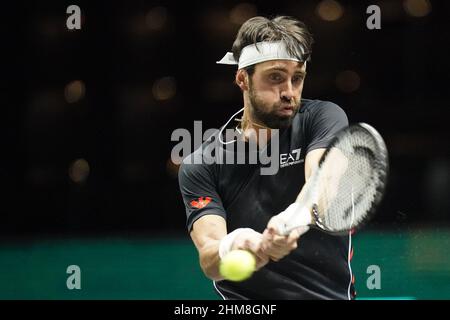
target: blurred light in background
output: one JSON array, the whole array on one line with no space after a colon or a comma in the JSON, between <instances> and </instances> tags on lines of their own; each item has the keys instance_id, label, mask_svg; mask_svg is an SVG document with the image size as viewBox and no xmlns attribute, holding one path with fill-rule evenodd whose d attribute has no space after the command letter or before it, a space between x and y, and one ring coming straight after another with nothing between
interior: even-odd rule
<instances>
[{"instance_id":1,"label":"blurred light in background","mask_svg":"<svg viewBox=\"0 0 450 320\"><path fill-rule=\"evenodd\" d=\"M85 94L85 86L84 82L79 80L75 80L66 85L64 92L64 94L65 98L68 103L74 103L84 98Z\"/></svg>"},{"instance_id":2,"label":"blurred light in background","mask_svg":"<svg viewBox=\"0 0 450 320\"><path fill-rule=\"evenodd\" d=\"M339 19L343 16L344 10L340 3L336 1L332 0L322 0L317 6L316 10L316 14L322 19L326 21L335 21Z\"/></svg>"},{"instance_id":3,"label":"blurred light in background","mask_svg":"<svg viewBox=\"0 0 450 320\"><path fill-rule=\"evenodd\" d=\"M145 23L148 29L152 31L158 31L164 28L166 24L167 20L167 9L164 7L159 6L152 9L146 14L145 19Z\"/></svg>"},{"instance_id":4,"label":"blurred light in background","mask_svg":"<svg viewBox=\"0 0 450 320\"><path fill-rule=\"evenodd\" d=\"M403 2L403 6L407 14L414 17L423 17L427 15L431 12L431 3L427 0L406 0Z\"/></svg>"},{"instance_id":5,"label":"blurred light in background","mask_svg":"<svg viewBox=\"0 0 450 320\"><path fill-rule=\"evenodd\" d=\"M231 8L230 14L229 16L232 23L240 26L242 24L250 18L256 16L257 14L257 8L255 5L248 3L241 3L237 5L232 9Z\"/></svg>"},{"instance_id":6,"label":"blurred light in background","mask_svg":"<svg viewBox=\"0 0 450 320\"><path fill-rule=\"evenodd\" d=\"M176 82L174 78L172 77L165 77L158 79L153 85L152 92L155 99L161 101L172 99L175 96L176 92Z\"/></svg>"},{"instance_id":7,"label":"blurred light in background","mask_svg":"<svg viewBox=\"0 0 450 320\"><path fill-rule=\"evenodd\" d=\"M90 167L88 163L85 159L77 159L70 165L69 170L69 176L72 181L78 184L84 183L87 179L89 175L90 171Z\"/></svg>"},{"instance_id":8,"label":"blurred light in background","mask_svg":"<svg viewBox=\"0 0 450 320\"><path fill-rule=\"evenodd\" d=\"M336 85L341 92L349 93L353 92L359 89L360 85L360 76L354 71L350 70L346 70L339 73L336 78Z\"/></svg>"}]
</instances>

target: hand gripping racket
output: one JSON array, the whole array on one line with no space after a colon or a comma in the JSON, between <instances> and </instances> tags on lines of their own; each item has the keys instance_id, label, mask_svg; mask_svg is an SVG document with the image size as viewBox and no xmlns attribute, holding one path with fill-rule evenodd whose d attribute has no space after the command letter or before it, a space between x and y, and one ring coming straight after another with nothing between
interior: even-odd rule
<instances>
[{"instance_id":1,"label":"hand gripping racket","mask_svg":"<svg viewBox=\"0 0 450 320\"><path fill-rule=\"evenodd\" d=\"M295 202L279 215L282 221L278 227L278 234L287 235L294 229L301 226L311 226L332 234L344 234L353 229L358 229L368 221L375 211L382 198L385 188L389 168L387 150L381 135L370 125L363 123L358 123L345 128L338 132L322 156L317 167L305 184Z\"/></svg>"}]
</instances>

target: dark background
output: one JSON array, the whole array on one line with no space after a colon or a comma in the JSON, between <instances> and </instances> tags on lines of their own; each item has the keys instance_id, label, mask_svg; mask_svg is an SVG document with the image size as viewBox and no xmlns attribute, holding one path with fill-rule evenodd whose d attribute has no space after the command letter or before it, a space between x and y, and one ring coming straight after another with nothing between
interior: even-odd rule
<instances>
[{"instance_id":1,"label":"dark background","mask_svg":"<svg viewBox=\"0 0 450 320\"><path fill-rule=\"evenodd\" d=\"M236 1L201 2L149 1L34 1L3 5L1 102L3 115L0 119L2 152L0 171L2 186L0 208L0 234L8 236L27 236L83 234L119 234L170 235L185 234L185 214L178 188L175 165L170 162L171 135L176 128L193 129L193 120L203 120L203 129L220 127L242 104L241 94L233 83L235 67L215 64L230 48L239 26L253 15L292 15L305 22L315 37L312 60L309 66L303 97L334 101L345 110L351 122L365 121L376 127L384 137L389 148L391 172L386 196L371 228L403 229L427 226L448 226L450 209L450 166L448 110L449 62L447 45L449 5L444 1L338 1L265 1L240 3ZM81 30L68 31L66 27L66 8L71 4L79 4L83 18ZM381 30L368 30L366 7L375 3L381 7ZM322 18L338 13L343 13L337 20L327 21Z\"/></svg>"}]
</instances>

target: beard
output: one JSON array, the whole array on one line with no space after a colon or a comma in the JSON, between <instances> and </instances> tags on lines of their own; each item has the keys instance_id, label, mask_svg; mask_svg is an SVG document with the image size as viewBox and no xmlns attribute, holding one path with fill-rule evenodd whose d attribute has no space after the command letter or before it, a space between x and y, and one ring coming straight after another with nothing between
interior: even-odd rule
<instances>
[{"instance_id":1,"label":"beard","mask_svg":"<svg viewBox=\"0 0 450 320\"><path fill-rule=\"evenodd\" d=\"M251 114L254 121L258 122L263 124L269 128L274 129L284 129L289 127L292 123L293 119L298 112L300 107L300 98L293 98L290 102L286 100L284 101L281 100L271 105L263 101L255 92L252 86L250 84L249 89L249 95ZM281 115L276 113L288 104L294 109L291 115Z\"/></svg>"}]
</instances>

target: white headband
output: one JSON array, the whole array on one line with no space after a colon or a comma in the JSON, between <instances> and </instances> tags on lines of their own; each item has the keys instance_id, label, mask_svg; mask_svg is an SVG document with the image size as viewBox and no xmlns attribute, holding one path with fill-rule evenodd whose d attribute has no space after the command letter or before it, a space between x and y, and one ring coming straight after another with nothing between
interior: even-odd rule
<instances>
[{"instance_id":1,"label":"white headband","mask_svg":"<svg viewBox=\"0 0 450 320\"><path fill-rule=\"evenodd\" d=\"M300 47L302 53L302 57L303 61L294 56L290 55L287 51L285 43L283 41L271 42L264 41L249 45L243 48L238 62L235 60L232 52L227 52L223 58L219 61L217 61L218 64L237 65L239 70L246 67L252 65L266 61L273 60L288 60L300 62L306 62L303 56L305 53L303 47Z\"/></svg>"}]
</instances>

